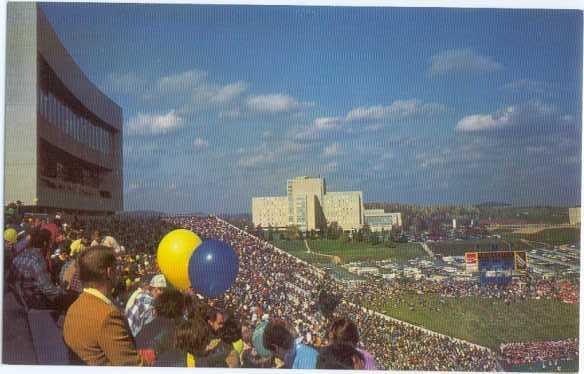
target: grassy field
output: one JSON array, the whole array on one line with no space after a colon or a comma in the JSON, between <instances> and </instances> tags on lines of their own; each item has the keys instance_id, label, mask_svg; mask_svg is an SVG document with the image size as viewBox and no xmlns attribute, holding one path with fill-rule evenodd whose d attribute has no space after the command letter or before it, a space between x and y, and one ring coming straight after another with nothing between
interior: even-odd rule
<instances>
[{"instance_id":1,"label":"grassy field","mask_svg":"<svg viewBox=\"0 0 584 374\"><path fill-rule=\"evenodd\" d=\"M427 255L421 246L415 243L395 243L395 247L391 248L386 247L381 244L375 245L364 243L360 243L344 242L340 240L309 240L308 242L311 249L323 254L332 255L341 257L343 263L354 261L374 261L386 259L391 259L397 262L405 262L410 259L418 257L427 257Z\"/></svg>"},{"instance_id":2,"label":"grassy field","mask_svg":"<svg viewBox=\"0 0 584 374\"><path fill-rule=\"evenodd\" d=\"M532 234L505 234L505 237L511 239L525 239L531 241L541 242L553 245L574 244L579 243L580 239L580 228L554 228L552 229L545 229L539 232Z\"/></svg>"},{"instance_id":3,"label":"grassy field","mask_svg":"<svg viewBox=\"0 0 584 374\"><path fill-rule=\"evenodd\" d=\"M347 243L340 240L307 240L311 250L323 254L340 257L343 263L354 261L374 261L386 259L391 259L397 262L405 262L410 259L418 257L427 257L426 253L419 244L411 243L395 243L395 247L389 248L382 245L372 245L365 243ZM300 258L313 263L330 263L331 260L325 257L307 253L303 240L274 240L274 245Z\"/></svg>"},{"instance_id":4,"label":"grassy field","mask_svg":"<svg viewBox=\"0 0 584 374\"><path fill-rule=\"evenodd\" d=\"M274 240L272 243L277 247L303 260L313 264L319 264L328 265L332 262L330 259L322 256L318 256L311 253L307 253L305 245L303 240Z\"/></svg>"},{"instance_id":5,"label":"grassy field","mask_svg":"<svg viewBox=\"0 0 584 374\"><path fill-rule=\"evenodd\" d=\"M390 301L379 310L391 316L442 333L496 349L501 343L510 342L573 338L578 336L578 305L571 305L552 300L528 300L506 306L502 300L472 297L462 298L441 298L435 295L419 295L412 293L403 296L404 302L397 305ZM386 248L382 246L373 246L361 243L346 243L330 240L309 241L309 246L320 253L339 256L346 262L357 260L375 260L391 258L397 261L406 261L411 258L427 256L422 248L416 243L398 243L395 248ZM296 256L312 263L331 265L330 259L307 253L303 240L289 241L283 240L273 242L276 246ZM490 248L489 243L482 243L484 249Z\"/></svg>"},{"instance_id":6,"label":"grassy field","mask_svg":"<svg viewBox=\"0 0 584 374\"><path fill-rule=\"evenodd\" d=\"M425 327L431 330L493 348L497 348L501 343L510 342L546 340L572 338L578 336L578 305L567 304L552 300L527 300L522 302L506 305L501 300L471 297L461 298L444 298L441 304L439 296L410 294L405 297L407 303L401 303L397 306L390 301L384 307L382 311L391 316L411 323ZM409 304L414 305L414 310L410 310Z\"/></svg>"}]
</instances>

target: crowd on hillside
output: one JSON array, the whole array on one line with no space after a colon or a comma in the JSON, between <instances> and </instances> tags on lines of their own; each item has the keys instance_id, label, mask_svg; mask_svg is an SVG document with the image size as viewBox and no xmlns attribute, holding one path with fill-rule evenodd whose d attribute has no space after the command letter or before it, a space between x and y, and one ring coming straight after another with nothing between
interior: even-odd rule
<instances>
[{"instance_id":1,"label":"crowd on hillside","mask_svg":"<svg viewBox=\"0 0 584 374\"><path fill-rule=\"evenodd\" d=\"M568 339L557 341L529 342L523 342L502 344L500 348L502 359L507 363L513 365L531 364L537 362L547 362L550 369L558 365L558 362L564 360L577 359L579 350L578 339Z\"/></svg>"},{"instance_id":2,"label":"crowd on hillside","mask_svg":"<svg viewBox=\"0 0 584 374\"><path fill-rule=\"evenodd\" d=\"M398 305L406 294L421 294L425 295L432 294L444 298L477 297L502 300L507 304L524 301L528 299L537 299L542 298L559 300L566 303L577 304L579 298L578 294L579 290L578 285L566 280L554 279L535 279L528 283L514 279L509 285L481 285L477 282L466 281L450 279L434 280L395 279L387 280L369 276L366 281L351 293L351 297L357 302L371 306L377 309L382 308L389 300Z\"/></svg>"},{"instance_id":3,"label":"crowd on hillside","mask_svg":"<svg viewBox=\"0 0 584 374\"><path fill-rule=\"evenodd\" d=\"M5 268L8 284L18 285L29 307L61 310L65 316L62 328L66 344L80 363L93 364L153 365L162 366L334 368L425 370L491 371L500 369L497 353L451 338L432 333L367 310L360 305L368 300L347 291L347 287L332 278L326 273L215 217L126 218L114 217L79 218L55 216L49 219L11 220L10 227L15 233L5 234ZM218 239L228 242L239 256L239 273L233 286L221 297L206 299L190 290L182 293L168 287L156 264L155 252L158 242L168 231L180 227L190 229L204 239ZM318 301L322 291L342 296L334 312L325 313ZM99 318L110 320L111 331L97 331ZM106 347L102 354L96 354L95 345ZM111 340L112 336L124 336L128 339ZM375 292L360 288L367 295Z\"/></svg>"},{"instance_id":4,"label":"crowd on hillside","mask_svg":"<svg viewBox=\"0 0 584 374\"><path fill-rule=\"evenodd\" d=\"M253 324L263 318L275 317L284 319L294 326L297 334L305 343L319 346L327 343L327 319L317 310L315 290L326 289L333 293L343 293L344 286L330 279L326 273L276 249L270 244L253 237L219 220L193 217L170 220L173 224L191 229L205 238L220 238L228 241L240 254L240 272L235 284L222 300L227 305ZM489 371L497 368L496 355L490 352L450 338L436 336L411 326L384 318L346 300L337 307L336 316L352 316L361 334L362 344L366 351L371 352L377 361L379 368L402 370L472 370Z\"/></svg>"}]
</instances>

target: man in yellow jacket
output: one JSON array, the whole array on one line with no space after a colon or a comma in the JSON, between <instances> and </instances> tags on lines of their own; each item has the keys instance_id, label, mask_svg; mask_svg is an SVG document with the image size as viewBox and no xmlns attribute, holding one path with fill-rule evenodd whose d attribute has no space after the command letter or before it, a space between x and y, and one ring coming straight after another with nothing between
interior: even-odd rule
<instances>
[{"instance_id":1,"label":"man in yellow jacket","mask_svg":"<svg viewBox=\"0 0 584 374\"><path fill-rule=\"evenodd\" d=\"M111 301L111 291L116 283L116 260L112 249L104 246L96 246L85 250L80 255L78 262L80 278L83 284L83 292L67 311L64 324L64 338L67 345L81 360L90 365L143 366L143 361L137 351L126 320L123 314Z\"/></svg>"}]
</instances>

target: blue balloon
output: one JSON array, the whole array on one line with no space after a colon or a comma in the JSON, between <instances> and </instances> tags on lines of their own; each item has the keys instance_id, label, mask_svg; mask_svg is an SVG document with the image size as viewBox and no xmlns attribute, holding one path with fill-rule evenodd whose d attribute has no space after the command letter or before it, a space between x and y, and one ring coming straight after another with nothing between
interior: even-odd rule
<instances>
[{"instance_id":1,"label":"blue balloon","mask_svg":"<svg viewBox=\"0 0 584 374\"><path fill-rule=\"evenodd\" d=\"M207 297L214 297L222 294L230 288L234 282L237 276L239 268L239 259L235 252L227 243L217 240L206 240L194 251L189 260L189 278L193 289L197 292Z\"/></svg>"}]
</instances>

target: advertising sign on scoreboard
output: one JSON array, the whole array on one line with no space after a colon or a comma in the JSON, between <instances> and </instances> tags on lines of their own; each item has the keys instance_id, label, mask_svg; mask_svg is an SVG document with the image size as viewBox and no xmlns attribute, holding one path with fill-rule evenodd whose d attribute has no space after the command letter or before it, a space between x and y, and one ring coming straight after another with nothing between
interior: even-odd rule
<instances>
[{"instance_id":1,"label":"advertising sign on scoreboard","mask_svg":"<svg viewBox=\"0 0 584 374\"><path fill-rule=\"evenodd\" d=\"M469 273L479 272L478 261L478 253L476 252L467 252L465 254L466 272Z\"/></svg>"},{"instance_id":2,"label":"advertising sign on scoreboard","mask_svg":"<svg viewBox=\"0 0 584 374\"><path fill-rule=\"evenodd\" d=\"M492 252L469 252L465 253L466 271L473 273L480 272L480 280L482 285L493 284L501 285L510 283L514 272L527 272L527 256L525 251L494 251Z\"/></svg>"}]
</instances>

